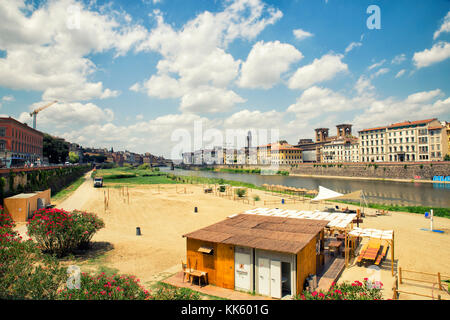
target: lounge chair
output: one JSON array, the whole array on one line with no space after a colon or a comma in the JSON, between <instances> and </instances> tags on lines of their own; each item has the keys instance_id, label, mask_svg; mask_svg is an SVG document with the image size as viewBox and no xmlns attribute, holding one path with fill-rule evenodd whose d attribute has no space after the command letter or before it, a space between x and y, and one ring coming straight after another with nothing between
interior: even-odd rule
<instances>
[{"instance_id":1,"label":"lounge chair","mask_svg":"<svg viewBox=\"0 0 450 320\"><path fill-rule=\"evenodd\" d=\"M376 265L378 266L385 258L387 254L389 246L388 248L388 246L384 246L382 249L382 251L378 256L375 262L375 266Z\"/></svg>"},{"instance_id":2,"label":"lounge chair","mask_svg":"<svg viewBox=\"0 0 450 320\"><path fill-rule=\"evenodd\" d=\"M361 263L365 252L368 247L368 244L365 244L362 248L358 257L356 261L359 266Z\"/></svg>"}]
</instances>

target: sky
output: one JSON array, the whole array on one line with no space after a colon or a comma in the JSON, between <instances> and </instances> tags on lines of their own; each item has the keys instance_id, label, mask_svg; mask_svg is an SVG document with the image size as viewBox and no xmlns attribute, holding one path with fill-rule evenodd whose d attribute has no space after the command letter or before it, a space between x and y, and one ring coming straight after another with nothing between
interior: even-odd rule
<instances>
[{"instance_id":1,"label":"sky","mask_svg":"<svg viewBox=\"0 0 450 320\"><path fill-rule=\"evenodd\" d=\"M237 132L252 131L253 145L266 143L279 138L295 145L300 138L314 138L314 128L327 127L334 136L337 124L352 123L355 136L358 130L408 120L436 118L442 121L450 121L450 0L444 0L369 0L285 0L273 1L251 0L177 0L91 1L59 0L39 1L1 0L0 8L0 115L12 117L31 125L29 112L54 100L59 101L37 115L37 129L87 147L105 147L142 153L147 152L175 159L181 158L181 152L214 145L239 146L237 140L227 139Z\"/></svg>"}]
</instances>

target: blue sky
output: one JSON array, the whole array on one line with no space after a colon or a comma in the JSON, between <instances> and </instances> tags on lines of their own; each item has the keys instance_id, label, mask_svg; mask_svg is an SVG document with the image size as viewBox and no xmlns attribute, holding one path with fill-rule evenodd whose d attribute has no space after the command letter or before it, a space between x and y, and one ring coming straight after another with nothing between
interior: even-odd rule
<instances>
[{"instance_id":1,"label":"blue sky","mask_svg":"<svg viewBox=\"0 0 450 320\"><path fill-rule=\"evenodd\" d=\"M278 129L280 137L294 144L301 138L312 138L315 127L330 127L330 134L335 134L335 124L354 123L354 130L406 120L415 120L435 117L448 122L450 113L450 2L446 0L418 1L285 0L281 1L237 0L196 0L78 1L74 0L24 1L2 0L0 6L0 113L30 123L29 111L56 99L58 103L38 114L38 129L87 146L102 146L174 157L177 147L174 137L182 133L191 137L182 143L185 150L192 149L194 123L201 122L204 129L214 129L223 132L228 129ZM366 22L370 15L366 11L371 4L380 8L381 29L368 29Z\"/></svg>"}]
</instances>

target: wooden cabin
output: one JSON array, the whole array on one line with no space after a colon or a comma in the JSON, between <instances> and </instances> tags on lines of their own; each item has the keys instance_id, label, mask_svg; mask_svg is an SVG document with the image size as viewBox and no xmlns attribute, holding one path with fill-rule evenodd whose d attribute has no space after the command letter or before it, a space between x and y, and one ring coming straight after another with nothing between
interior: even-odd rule
<instances>
[{"instance_id":1,"label":"wooden cabin","mask_svg":"<svg viewBox=\"0 0 450 320\"><path fill-rule=\"evenodd\" d=\"M279 298L289 295L297 295L303 291L306 277L319 273L324 263L324 252L323 247L324 229L328 222L323 220L301 219L245 214L239 214L217 223L185 235L187 242L187 268L207 272L208 282L216 286Z\"/></svg>"}]
</instances>

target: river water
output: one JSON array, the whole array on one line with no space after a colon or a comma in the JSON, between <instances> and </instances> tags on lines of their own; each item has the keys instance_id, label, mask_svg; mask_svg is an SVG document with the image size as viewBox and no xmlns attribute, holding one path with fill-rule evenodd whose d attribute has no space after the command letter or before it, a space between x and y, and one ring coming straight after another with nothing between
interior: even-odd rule
<instances>
[{"instance_id":1,"label":"river water","mask_svg":"<svg viewBox=\"0 0 450 320\"><path fill-rule=\"evenodd\" d=\"M450 184L436 183L418 183L389 181L346 179L314 177L305 177L251 174L247 174L205 171L197 171L177 169L161 168L164 171L173 173L178 175L207 177L214 178L219 178L250 183L259 186L263 184L271 184L305 188L318 190L319 185L344 194L359 190L363 190L367 201L371 203L392 204L408 206L419 206L450 207Z\"/></svg>"}]
</instances>

